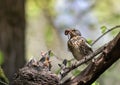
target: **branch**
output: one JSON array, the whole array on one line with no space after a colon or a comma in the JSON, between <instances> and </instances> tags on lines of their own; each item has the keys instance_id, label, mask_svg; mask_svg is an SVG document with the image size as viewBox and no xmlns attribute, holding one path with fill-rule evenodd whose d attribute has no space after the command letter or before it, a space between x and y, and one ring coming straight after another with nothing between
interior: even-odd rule
<instances>
[{"instance_id":1,"label":"branch","mask_svg":"<svg viewBox=\"0 0 120 85\"><path fill-rule=\"evenodd\" d=\"M115 29L120 28L120 25L113 27L104 33L95 40L91 45L92 46L100 39L109 32Z\"/></svg>"},{"instance_id":2,"label":"branch","mask_svg":"<svg viewBox=\"0 0 120 85\"><path fill-rule=\"evenodd\" d=\"M109 42L105 49L104 49L102 54L100 54L100 56L95 60L97 61L93 62L86 67L87 68L83 70L79 75L72 79L70 79L62 84L63 85L75 85L73 84L78 85L91 85L102 73L106 70L114 63L120 58L120 31L119 33L113 40Z\"/></svg>"},{"instance_id":3,"label":"branch","mask_svg":"<svg viewBox=\"0 0 120 85\"><path fill-rule=\"evenodd\" d=\"M83 59L69 67L63 67L59 76L61 80L62 79L67 75L67 74L81 65L87 62L88 61L89 61L97 55L103 51L106 46L106 44L104 45L103 46L99 48L94 52L88 56L84 57Z\"/></svg>"}]
</instances>

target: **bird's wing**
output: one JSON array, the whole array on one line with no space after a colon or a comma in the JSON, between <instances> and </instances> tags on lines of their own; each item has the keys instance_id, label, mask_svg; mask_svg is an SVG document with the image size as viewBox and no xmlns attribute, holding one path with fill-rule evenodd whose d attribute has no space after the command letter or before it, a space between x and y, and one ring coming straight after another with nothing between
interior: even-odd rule
<instances>
[{"instance_id":1,"label":"bird's wing","mask_svg":"<svg viewBox=\"0 0 120 85\"><path fill-rule=\"evenodd\" d=\"M69 51L73 52L75 49L79 49L79 48L81 41L80 36L76 36L68 40L68 47Z\"/></svg>"},{"instance_id":2,"label":"bird's wing","mask_svg":"<svg viewBox=\"0 0 120 85\"><path fill-rule=\"evenodd\" d=\"M90 45L88 44L86 39L82 37L79 37L79 41L81 41L79 45L79 48L80 52L84 54L85 55L92 53L93 51Z\"/></svg>"}]
</instances>

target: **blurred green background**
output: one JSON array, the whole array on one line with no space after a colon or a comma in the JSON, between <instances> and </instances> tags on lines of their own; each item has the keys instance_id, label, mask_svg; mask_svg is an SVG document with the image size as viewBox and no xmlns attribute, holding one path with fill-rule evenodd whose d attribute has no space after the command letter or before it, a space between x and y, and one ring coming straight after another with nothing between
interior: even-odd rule
<instances>
[{"instance_id":1,"label":"blurred green background","mask_svg":"<svg viewBox=\"0 0 120 85\"><path fill-rule=\"evenodd\" d=\"M109 29L117 25L120 25L120 8L119 3L120 5L120 0L27 0L23 3L25 3L25 17L26 21L25 40L25 58L28 62L31 58L35 58L38 59L41 57L40 55L42 51L52 50L53 54L54 52L54 57L51 58L52 63L53 67L52 66L52 71L56 72L59 71L57 64L62 62L60 59L71 59L73 58L72 54L68 51L66 43L67 43L68 38L64 34L64 30L67 29L72 28L79 29L81 32L83 37L85 37L85 38L93 41L102 34L101 29L101 27L105 26L108 30ZM120 85L120 76L118 75L120 70L120 64L118 60L114 65L105 72L93 85ZM120 30L120 29L116 29L106 35L101 39L92 47L94 50L113 39L117 34ZM1 65L4 61L4 55L1 50L0 53L0 63ZM78 69L73 72L70 76L73 74L75 75L79 73L81 71Z\"/></svg>"}]
</instances>

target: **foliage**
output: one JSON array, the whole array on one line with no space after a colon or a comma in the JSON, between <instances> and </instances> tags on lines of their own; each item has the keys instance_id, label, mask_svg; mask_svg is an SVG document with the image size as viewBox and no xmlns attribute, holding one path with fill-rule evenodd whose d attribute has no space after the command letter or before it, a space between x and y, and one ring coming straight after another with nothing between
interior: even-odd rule
<instances>
[{"instance_id":1,"label":"foliage","mask_svg":"<svg viewBox=\"0 0 120 85\"><path fill-rule=\"evenodd\" d=\"M68 61L67 64L69 66L73 65L72 64L71 61Z\"/></svg>"},{"instance_id":2,"label":"foliage","mask_svg":"<svg viewBox=\"0 0 120 85\"><path fill-rule=\"evenodd\" d=\"M4 61L4 59L3 54L0 50L0 66Z\"/></svg>"},{"instance_id":3,"label":"foliage","mask_svg":"<svg viewBox=\"0 0 120 85\"><path fill-rule=\"evenodd\" d=\"M81 71L78 69L76 69L72 71L72 74L75 76L77 76Z\"/></svg>"},{"instance_id":4,"label":"foliage","mask_svg":"<svg viewBox=\"0 0 120 85\"><path fill-rule=\"evenodd\" d=\"M119 24L120 22L120 13L119 10L120 12L119 7L120 0L115 0L117 1L113 0L99 0L101 1L98 0L96 4L94 5L96 5L94 11L94 12L98 19L101 23L114 24Z\"/></svg>"},{"instance_id":5,"label":"foliage","mask_svg":"<svg viewBox=\"0 0 120 85\"><path fill-rule=\"evenodd\" d=\"M26 7L27 12L26 10L27 14L26 12L28 18L29 15L29 17L33 17L34 16L38 17L41 12L42 11L47 12L47 13L51 15L49 16L54 16L55 14L54 10L52 9L54 9L55 1L56 0L27 0Z\"/></svg>"},{"instance_id":6,"label":"foliage","mask_svg":"<svg viewBox=\"0 0 120 85\"><path fill-rule=\"evenodd\" d=\"M55 56L53 52L50 52L50 57L54 57Z\"/></svg>"},{"instance_id":7,"label":"foliage","mask_svg":"<svg viewBox=\"0 0 120 85\"><path fill-rule=\"evenodd\" d=\"M101 29L102 34L106 32L107 28L106 26L102 26Z\"/></svg>"},{"instance_id":8,"label":"foliage","mask_svg":"<svg viewBox=\"0 0 120 85\"><path fill-rule=\"evenodd\" d=\"M53 16L54 14L54 12L55 0L36 0L36 1L41 9L42 11L46 11L47 12L51 15ZM41 2L42 2L42 3L41 4Z\"/></svg>"},{"instance_id":9,"label":"foliage","mask_svg":"<svg viewBox=\"0 0 120 85\"><path fill-rule=\"evenodd\" d=\"M0 83L4 83L3 82L8 84L9 82L7 78L4 73L4 72L1 67L0 65Z\"/></svg>"},{"instance_id":10,"label":"foliage","mask_svg":"<svg viewBox=\"0 0 120 85\"><path fill-rule=\"evenodd\" d=\"M26 8L27 12L26 10L27 17L31 17L36 16L37 18L40 11L39 7L37 6L34 0L28 0L28 2L26 4Z\"/></svg>"},{"instance_id":11,"label":"foliage","mask_svg":"<svg viewBox=\"0 0 120 85\"><path fill-rule=\"evenodd\" d=\"M61 69L57 69L55 73L58 74L60 73Z\"/></svg>"},{"instance_id":12,"label":"foliage","mask_svg":"<svg viewBox=\"0 0 120 85\"><path fill-rule=\"evenodd\" d=\"M100 85L96 80L92 85Z\"/></svg>"},{"instance_id":13,"label":"foliage","mask_svg":"<svg viewBox=\"0 0 120 85\"><path fill-rule=\"evenodd\" d=\"M87 39L88 44L91 44L92 42L92 40L91 39Z\"/></svg>"}]
</instances>

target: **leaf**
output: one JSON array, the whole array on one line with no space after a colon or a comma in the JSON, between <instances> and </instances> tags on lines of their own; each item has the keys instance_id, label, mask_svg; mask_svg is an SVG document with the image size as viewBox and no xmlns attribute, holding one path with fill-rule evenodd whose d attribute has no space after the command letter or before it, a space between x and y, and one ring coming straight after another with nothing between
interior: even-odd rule
<instances>
[{"instance_id":1,"label":"leaf","mask_svg":"<svg viewBox=\"0 0 120 85\"><path fill-rule=\"evenodd\" d=\"M0 66L4 61L4 57L2 52L0 50Z\"/></svg>"},{"instance_id":2,"label":"leaf","mask_svg":"<svg viewBox=\"0 0 120 85\"><path fill-rule=\"evenodd\" d=\"M87 39L88 44L91 44L92 42L92 40L91 39Z\"/></svg>"},{"instance_id":3,"label":"leaf","mask_svg":"<svg viewBox=\"0 0 120 85\"><path fill-rule=\"evenodd\" d=\"M72 74L75 76L77 76L81 71L77 69L76 68L73 72L72 70Z\"/></svg>"},{"instance_id":4,"label":"leaf","mask_svg":"<svg viewBox=\"0 0 120 85\"><path fill-rule=\"evenodd\" d=\"M59 74L61 70L61 69L59 69L54 73Z\"/></svg>"},{"instance_id":5,"label":"leaf","mask_svg":"<svg viewBox=\"0 0 120 85\"><path fill-rule=\"evenodd\" d=\"M52 51L50 54L50 57L53 57L54 55Z\"/></svg>"},{"instance_id":6,"label":"leaf","mask_svg":"<svg viewBox=\"0 0 120 85\"><path fill-rule=\"evenodd\" d=\"M68 61L67 64L69 66L71 66L71 61Z\"/></svg>"},{"instance_id":7,"label":"leaf","mask_svg":"<svg viewBox=\"0 0 120 85\"><path fill-rule=\"evenodd\" d=\"M100 85L99 82L95 81L95 82L91 84L93 85Z\"/></svg>"},{"instance_id":8,"label":"leaf","mask_svg":"<svg viewBox=\"0 0 120 85\"><path fill-rule=\"evenodd\" d=\"M2 69L0 65L0 80L3 80L1 81L8 84L9 82L7 78L4 73L3 69Z\"/></svg>"},{"instance_id":9,"label":"leaf","mask_svg":"<svg viewBox=\"0 0 120 85\"><path fill-rule=\"evenodd\" d=\"M105 26L103 26L100 28L102 33L105 33L107 29L107 27Z\"/></svg>"}]
</instances>

